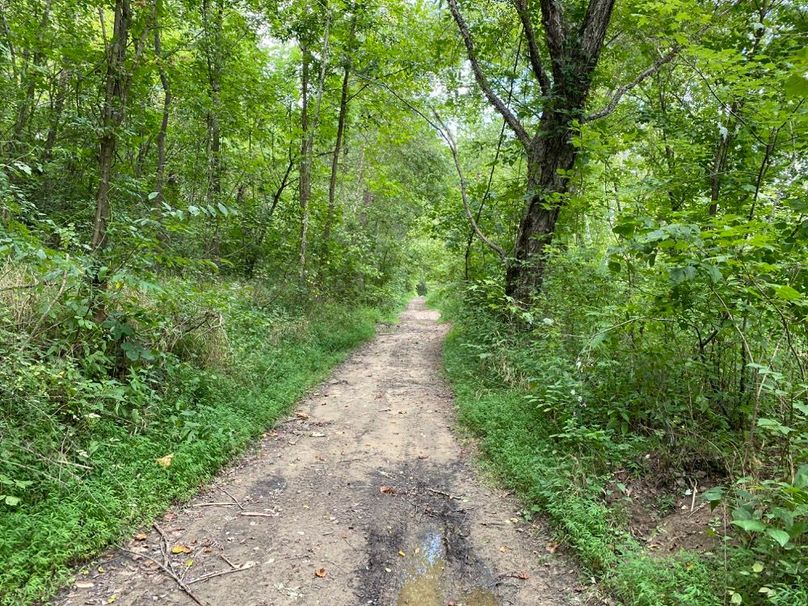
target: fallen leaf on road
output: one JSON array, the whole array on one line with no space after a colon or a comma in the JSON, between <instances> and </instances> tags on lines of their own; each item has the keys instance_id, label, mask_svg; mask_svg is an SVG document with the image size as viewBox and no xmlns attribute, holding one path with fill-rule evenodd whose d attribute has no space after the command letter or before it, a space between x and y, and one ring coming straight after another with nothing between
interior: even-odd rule
<instances>
[{"instance_id":1,"label":"fallen leaf on road","mask_svg":"<svg viewBox=\"0 0 808 606\"><path fill-rule=\"evenodd\" d=\"M314 575L319 578L323 578L326 576L327 572L325 568L322 568L315 570Z\"/></svg>"},{"instance_id":2,"label":"fallen leaf on road","mask_svg":"<svg viewBox=\"0 0 808 606\"><path fill-rule=\"evenodd\" d=\"M379 489L382 494L386 494L391 495L396 494L396 490L393 486L382 485Z\"/></svg>"},{"instance_id":3,"label":"fallen leaf on road","mask_svg":"<svg viewBox=\"0 0 808 606\"><path fill-rule=\"evenodd\" d=\"M525 580L529 579L529 575L527 573L523 572L517 572L512 575L513 577L521 580Z\"/></svg>"},{"instance_id":4,"label":"fallen leaf on road","mask_svg":"<svg viewBox=\"0 0 808 606\"><path fill-rule=\"evenodd\" d=\"M559 543L554 541L550 541L546 546L545 550L550 554L554 554L557 550L559 546Z\"/></svg>"},{"instance_id":5,"label":"fallen leaf on road","mask_svg":"<svg viewBox=\"0 0 808 606\"><path fill-rule=\"evenodd\" d=\"M147 535L144 533L139 533L135 535L134 538L137 541L143 541L147 539Z\"/></svg>"},{"instance_id":6,"label":"fallen leaf on road","mask_svg":"<svg viewBox=\"0 0 808 606\"><path fill-rule=\"evenodd\" d=\"M171 549L171 553L176 554L191 553L192 549L185 545L181 544L176 544Z\"/></svg>"},{"instance_id":7,"label":"fallen leaf on road","mask_svg":"<svg viewBox=\"0 0 808 606\"><path fill-rule=\"evenodd\" d=\"M167 468L171 466L174 456L173 452L172 453L156 459L156 463L162 467Z\"/></svg>"},{"instance_id":8,"label":"fallen leaf on road","mask_svg":"<svg viewBox=\"0 0 808 606\"><path fill-rule=\"evenodd\" d=\"M500 552L504 553L508 551L508 547L503 545L504 546L500 546L499 549Z\"/></svg>"},{"instance_id":9,"label":"fallen leaf on road","mask_svg":"<svg viewBox=\"0 0 808 606\"><path fill-rule=\"evenodd\" d=\"M303 411L299 411L295 413L296 417L303 420L308 420L310 416L309 414Z\"/></svg>"}]
</instances>

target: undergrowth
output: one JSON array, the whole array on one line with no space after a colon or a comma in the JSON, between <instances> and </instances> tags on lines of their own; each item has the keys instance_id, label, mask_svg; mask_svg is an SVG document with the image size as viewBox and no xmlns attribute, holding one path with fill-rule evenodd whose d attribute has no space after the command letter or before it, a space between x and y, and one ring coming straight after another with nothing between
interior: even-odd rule
<instances>
[{"instance_id":1,"label":"undergrowth","mask_svg":"<svg viewBox=\"0 0 808 606\"><path fill-rule=\"evenodd\" d=\"M391 306L380 309L361 305L321 303L306 310L275 301L257 286L242 283L197 285L177 281L156 287L148 294L129 294L127 313L110 313L104 326L64 307L64 298L54 306L63 313L62 324L49 349L47 340L29 331L11 331L23 321L5 314L0 330L3 354L0 375L0 493L7 492L0 507L0 605L21 605L44 599L69 580L72 568L160 514L173 502L187 499L210 477L264 431L353 348L373 335L376 321L390 320ZM77 351L62 347L76 317L87 325L74 327L82 334ZM34 300L32 317L38 318L43 302ZM155 327L147 315L163 319L168 326ZM25 307L19 302L5 309L18 312ZM185 320L195 326L177 325Z\"/></svg>"},{"instance_id":2,"label":"undergrowth","mask_svg":"<svg viewBox=\"0 0 808 606\"><path fill-rule=\"evenodd\" d=\"M668 557L650 555L629 532L617 512L610 509L604 497L616 469L629 466L649 452L660 452L670 448L656 432L631 431L614 412L621 404L597 394L597 387L619 394L620 383L597 385L605 374L620 377L613 369L593 369L588 381L583 379L579 359L565 351L562 340L547 333L559 327L546 320L543 339L516 329L471 294L452 288L431 293L430 301L453 325L444 348L444 363L456 397L461 422L479 437L483 454L507 486L521 496L528 512L543 513L551 521L562 540L576 552L582 562L622 604L633 606L713 606L744 603L805 604L805 586L799 580L799 551L775 552L733 536L721 537L715 553L699 554L683 551ZM694 451L677 453L684 458Z\"/></svg>"}]
</instances>

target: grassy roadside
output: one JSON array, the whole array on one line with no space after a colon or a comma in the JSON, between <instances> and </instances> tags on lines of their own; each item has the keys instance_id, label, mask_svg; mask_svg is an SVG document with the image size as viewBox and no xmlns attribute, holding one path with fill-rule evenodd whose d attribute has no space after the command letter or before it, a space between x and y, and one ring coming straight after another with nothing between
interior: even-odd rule
<instances>
[{"instance_id":1,"label":"grassy roadside","mask_svg":"<svg viewBox=\"0 0 808 606\"><path fill-rule=\"evenodd\" d=\"M355 347L373 336L378 321L392 321L394 306L383 309L326 303L307 313L259 308L245 301L241 294L232 296L223 310L228 360L213 371L200 365L172 360L162 371L158 402L141 407L136 422L122 422L123 414L111 416L90 414L78 421L72 419L76 456L60 465L42 464L27 475L40 491L18 507L3 509L0 524L0 604L6 606L27 604L46 598L71 578L71 567L92 556L164 511L173 502L187 499L222 466L239 453L297 401L308 388L322 380ZM32 428L11 427L7 418L0 417L0 435L5 437L0 451L11 453L26 449ZM169 455L171 464L167 468L156 461ZM45 421L65 427L54 415Z\"/></svg>"},{"instance_id":2,"label":"grassy roadside","mask_svg":"<svg viewBox=\"0 0 808 606\"><path fill-rule=\"evenodd\" d=\"M725 602L716 592L714 567L693 554L683 553L675 557L651 558L620 524L600 497L608 479L596 461L610 456L630 456L629 450L597 445L601 438L584 427L567 426L561 432L543 419L541 408L528 390L519 385L510 385L502 377L508 373L494 362L500 349L515 346L502 335L493 335L495 327L465 310L458 301L438 293L430 297L429 304L441 310L445 320L454 323L444 347L445 368L454 391L461 422L479 438L483 454L506 486L519 494L529 511L547 516L563 541L571 546L585 565L622 604L636 606L716 606Z\"/></svg>"}]
</instances>

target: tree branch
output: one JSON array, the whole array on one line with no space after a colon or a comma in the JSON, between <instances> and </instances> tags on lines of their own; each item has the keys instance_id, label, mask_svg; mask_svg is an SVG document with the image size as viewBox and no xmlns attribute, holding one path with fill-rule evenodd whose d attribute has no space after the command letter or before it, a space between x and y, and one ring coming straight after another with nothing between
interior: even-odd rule
<instances>
[{"instance_id":1,"label":"tree branch","mask_svg":"<svg viewBox=\"0 0 808 606\"><path fill-rule=\"evenodd\" d=\"M554 78L558 81L563 77L562 70L565 54L564 49L566 34L566 29L562 9L557 0L540 0L540 5L545 35L550 53L553 69Z\"/></svg>"},{"instance_id":2,"label":"tree branch","mask_svg":"<svg viewBox=\"0 0 808 606\"><path fill-rule=\"evenodd\" d=\"M581 36L580 51L585 61L585 64L590 71L594 68L603 45L606 33L611 20L611 16L616 0L590 0L581 30Z\"/></svg>"},{"instance_id":3,"label":"tree branch","mask_svg":"<svg viewBox=\"0 0 808 606\"><path fill-rule=\"evenodd\" d=\"M623 96L628 92L636 87L649 77L657 73L663 67L674 59L685 46L677 42L665 54L661 56L651 65L640 73L633 81L618 88L613 94L606 107L599 111L584 117L583 122L590 122L610 115L616 108ZM715 13L713 19L708 23L702 26L687 42L691 43L696 41L718 21L734 7L740 4L742 0L733 0L724 9ZM611 0L592 0L592 2L608 2Z\"/></svg>"},{"instance_id":4,"label":"tree branch","mask_svg":"<svg viewBox=\"0 0 808 606\"><path fill-rule=\"evenodd\" d=\"M460 162L457 147L451 132L442 120L437 112L433 108L433 115L440 126L439 133L446 142L450 149L458 176L462 201L466 215L474 231L479 239L487 246L499 256L502 261L507 261L507 256L504 250L498 245L492 241L482 232L477 223L472 212L468 199L466 180Z\"/></svg>"},{"instance_id":5,"label":"tree branch","mask_svg":"<svg viewBox=\"0 0 808 606\"><path fill-rule=\"evenodd\" d=\"M638 86L649 77L655 74L663 67L674 59L682 49L681 45L677 43L665 54L644 70L631 82L619 87L613 94L607 105L602 109L583 118L583 122L589 122L606 117L614 111L622 98L626 93Z\"/></svg>"},{"instance_id":6,"label":"tree branch","mask_svg":"<svg viewBox=\"0 0 808 606\"><path fill-rule=\"evenodd\" d=\"M515 0L515 7L518 15L522 23L526 39L527 39L530 62L534 74L540 84L541 90L544 96L547 97L551 94L551 85L546 73L542 65L541 57L533 29L528 6L528 0Z\"/></svg>"},{"instance_id":7,"label":"tree branch","mask_svg":"<svg viewBox=\"0 0 808 606\"><path fill-rule=\"evenodd\" d=\"M530 137L521 123L493 90L479 63L471 35L458 7L457 0L448 0L449 7L467 50L467 53L476 81L493 107L500 113L525 148L530 147Z\"/></svg>"}]
</instances>

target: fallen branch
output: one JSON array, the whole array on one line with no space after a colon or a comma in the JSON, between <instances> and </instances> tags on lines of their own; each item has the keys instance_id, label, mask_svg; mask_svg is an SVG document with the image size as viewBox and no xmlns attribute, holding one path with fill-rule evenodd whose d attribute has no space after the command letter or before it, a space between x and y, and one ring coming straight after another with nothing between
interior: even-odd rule
<instances>
[{"instance_id":1,"label":"fallen branch","mask_svg":"<svg viewBox=\"0 0 808 606\"><path fill-rule=\"evenodd\" d=\"M238 500L229 492L224 488L222 486L221 491L223 492L233 500L235 505L236 504L239 508L240 510L244 510L242 503Z\"/></svg>"},{"instance_id":2,"label":"fallen branch","mask_svg":"<svg viewBox=\"0 0 808 606\"><path fill-rule=\"evenodd\" d=\"M206 574L198 578L190 580L185 584L189 585L211 579L217 577L229 574L243 571L248 570L255 565L249 565L244 564L244 565L221 571Z\"/></svg>"},{"instance_id":3,"label":"fallen branch","mask_svg":"<svg viewBox=\"0 0 808 606\"><path fill-rule=\"evenodd\" d=\"M451 500L456 500L460 501L462 499L461 498L442 491L430 488L428 488L428 487L424 489L434 494L437 494L445 497Z\"/></svg>"},{"instance_id":4,"label":"fallen branch","mask_svg":"<svg viewBox=\"0 0 808 606\"><path fill-rule=\"evenodd\" d=\"M136 562L140 558L145 558L151 561L156 565L168 576L173 579L180 589L192 600L199 606L209 606L195 595L181 578L170 568L170 563L166 564L160 562L156 559L145 553L138 553L122 547L118 549L133 558ZM161 552L165 553L161 545Z\"/></svg>"}]
</instances>

